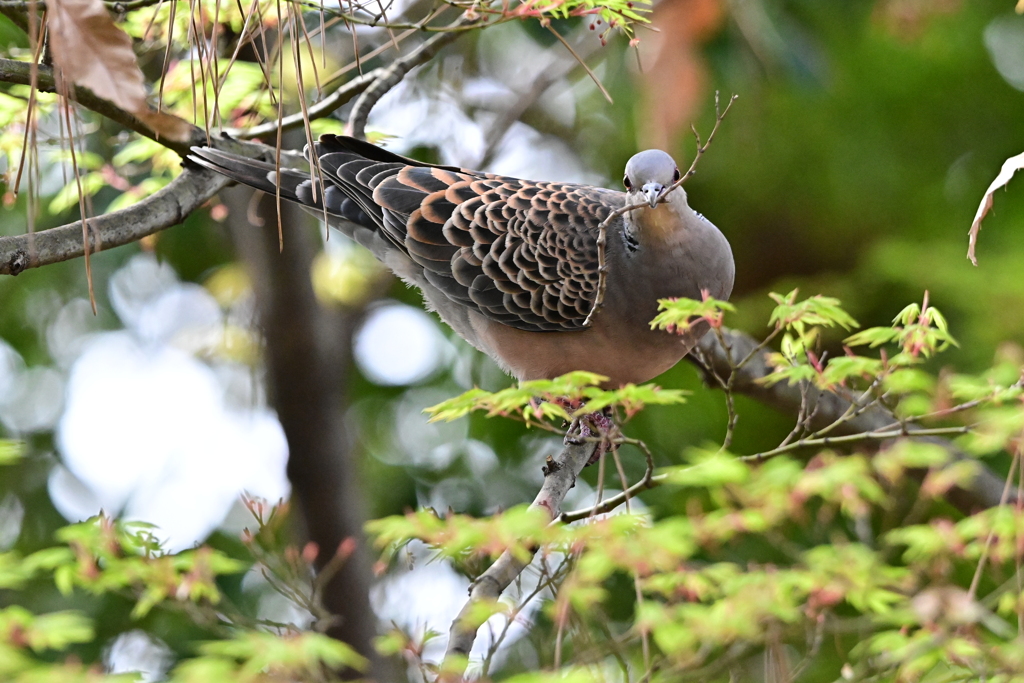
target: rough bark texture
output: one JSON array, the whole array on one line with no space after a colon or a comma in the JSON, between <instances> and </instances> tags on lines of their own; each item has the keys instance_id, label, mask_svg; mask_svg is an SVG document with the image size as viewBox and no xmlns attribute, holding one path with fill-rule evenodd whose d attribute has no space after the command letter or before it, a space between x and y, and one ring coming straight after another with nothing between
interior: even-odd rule
<instances>
[{"instance_id":1,"label":"rough bark texture","mask_svg":"<svg viewBox=\"0 0 1024 683\"><path fill-rule=\"evenodd\" d=\"M289 449L288 475L293 488L293 502L302 519L308 538L320 546L317 568L323 568L346 539L356 540L356 550L323 590L323 605L340 619L327 632L372 660L371 677L383 683L391 680L370 642L376 634L376 618L368 601L371 578L369 558L363 533L364 507L344 423L347 378L354 316L320 304L314 294L310 273L312 261L318 249L316 232L305 227L312 221L294 205L284 205L284 249L280 252L274 196L263 196L256 211L264 223L262 227L251 226L246 219L250 190L236 189L224 194L231 209L230 224L237 251L251 273L266 347L267 386L287 438Z\"/></svg>"},{"instance_id":2,"label":"rough bark texture","mask_svg":"<svg viewBox=\"0 0 1024 683\"><path fill-rule=\"evenodd\" d=\"M803 394L799 386L781 382L769 386L760 381L773 371L768 361L769 349L758 353L739 370L733 385L734 391L759 401L785 414L795 416L799 414ZM988 468L978 467L978 473L970 483L951 489L946 495L948 501L966 514L998 505L1005 482ZM826 427L846 413L852 402L833 393L825 392L809 387L807 393L808 428L812 431ZM874 406L836 427L831 433L835 436L880 431L886 428L899 428L897 418L884 407ZM698 346L719 377L727 378L731 372L728 353L714 334L708 334L703 337ZM758 346L759 342L749 335L735 330L724 330L724 337L730 348L732 358L737 361L743 359ZM934 437L924 437L929 441L947 448L957 458L973 459L948 440ZM694 354L686 357L705 371ZM909 424L907 432L911 436L918 427ZM710 387L717 387L716 382L709 382Z\"/></svg>"},{"instance_id":3,"label":"rough bark texture","mask_svg":"<svg viewBox=\"0 0 1024 683\"><path fill-rule=\"evenodd\" d=\"M450 671L454 666L453 657L468 656L475 640L478 628L466 625L466 619L477 603L497 600L505 589L519 576L529 563L517 558L506 551L482 574L472 584L469 600L451 625L445 658L447 666L441 668ZM592 442L574 443L567 439L563 449L556 457L549 458L545 467L545 480L530 508L543 508L553 521L561 512L561 505L569 491L574 486L577 477L592 456L597 444ZM460 680L462 675L457 675L451 680Z\"/></svg>"},{"instance_id":4,"label":"rough bark texture","mask_svg":"<svg viewBox=\"0 0 1024 683\"><path fill-rule=\"evenodd\" d=\"M188 168L166 187L141 202L116 212L88 219L90 253L135 242L151 234L181 223L194 211L230 182L224 177L204 169ZM82 221L30 234L0 237L0 275L16 275L26 269L81 257L84 253Z\"/></svg>"}]
</instances>

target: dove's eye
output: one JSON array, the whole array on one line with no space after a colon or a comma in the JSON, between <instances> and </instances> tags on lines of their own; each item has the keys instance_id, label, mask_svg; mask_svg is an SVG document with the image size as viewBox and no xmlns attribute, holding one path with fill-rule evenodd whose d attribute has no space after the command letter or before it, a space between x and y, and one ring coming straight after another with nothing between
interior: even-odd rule
<instances>
[{"instance_id":1,"label":"dove's eye","mask_svg":"<svg viewBox=\"0 0 1024 683\"><path fill-rule=\"evenodd\" d=\"M680 178L680 173L678 168L676 168L673 175L673 182L677 182Z\"/></svg>"},{"instance_id":2,"label":"dove's eye","mask_svg":"<svg viewBox=\"0 0 1024 683\"><path fill-rule=\"evenodd\" d=\"M628 190L632 190L633 188L632 182L630 180L628 176L624 176L623 180L623 184L626 189Z\"/></svg>"}]
</instances>

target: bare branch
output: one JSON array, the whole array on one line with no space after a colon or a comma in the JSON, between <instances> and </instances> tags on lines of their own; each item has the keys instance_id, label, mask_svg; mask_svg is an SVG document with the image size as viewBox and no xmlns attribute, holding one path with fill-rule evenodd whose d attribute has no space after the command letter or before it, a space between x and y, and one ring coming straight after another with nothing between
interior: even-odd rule
<instances>
[{"instance_id":1,"label":"bare branch","mask_svg":"<svg viewBox=\"0 0 1024 683\"><path fill-rule=\"evenodd\" d=\"M371 73L376 75L374 82L362 92L354 104L350 114L346 133L354 137L365 138L365 125L370 111L382 97L399 83L409 71L433 58L441 48L450 43L460 36L460 32L456 30L469 22L464 17L447 27L448 31L431 37L410 53L396 60L388 66Z\"/></svg>"},{"instance_id":2,"label":"bare branch","mask_svg":"<svg viewBox=\"0 0 1024 683\"><path fill-rule=\"evenodd\" d=\"M273 120L253 127L241 129L227 129L223 132L232 137L243 139L251 139L278 133L278 129L286 131L303 127L305 120L314 120L326 117L348 102L357 95L363 92L380 76L383 69L377 69L371 72L357 77L345 83L339 88L314 104L309 106L305 117L301 111L278 120Z\"/></svg>"},{"instance_id":3,"label":"bare branch","mask_svg":"<svg viewBox=\"0 0 1024 683\"><path fill-rule=\"evenodd\" d=\"M803 398L800 386L779 382L769 386L761 381L772 372L767 350L755 351L759 345L758 341L744 333L723 328L723 334L729 345L733 357L751 358L740 368L733 371L729 354L713 333L705 335L697 345L710 367L703 367L693 353L686 357L704 372L713 371L721 376L730 378L733 390L790 415L798 415ZM806 420L806 428L813 432L830 426L844 416L851 415L832 429L836 435L848 435L891 431L913 437L920 433L920 439L942 446L958 459L973 459L949 441L930 434L914 425L908 425L905 430L893 430L893 424L900 424L892 412L877 403L859 411L850 411L851 402L835 394L808 387L805 398L810 411ZM997 506L1000 500L1004 482L989 469L979 466L975 478L950 490L946 495L950 503L968 514L979 509Z\"/></svg>"},{"instance_id":4,"label":"bare branch","mask_svg":"<svg viewBox=\"0 0 1024 683\"><path fill-rule=\"evenodd\" d=\"M89 219L89 249L91 253L137 241L151 234L178 224L230 182L226 177L204 169L188 167L165 188L142 201L119 211ZM84 253L82 220L59 227L22 235L0 237L0 274L16 275L27 269L81 257Z\"/></svg>"},{"instance_id":5,"label":"bare branch","mask_svg":"<svg viewBox=\"0 0 1024 683\"><path fill-rule=\"evenodd\" d=\"M139 118L107 100L100 97L86 87L75 87L75 100L86 108L104 116L113 121L146 137L154 140L184 157L192 146L205 143L206 137L202 129L192 126L189 138L185 141L175 141L157 133ZM0 81L24 85L31 85L31 63L0 58ZM53 68L40 63L37 67L37 89L42 92L57 93Z\"/></svg>"},{"instance_id":6,"label":"bare branch","mask_svg":"<svg viewBox=\"0 0 1024 683\"><path fill-rule=\"evenodd\" d=\"M645 207L646 203L627 204L612 212L598 225L598 285L594 303L582 325L585 329L591 326L594 315L599 313L603 305L607 281L606 244L607 229L612 221L632 210ZM733 95L724 109L720 111L718 93L716 92L715 100L716 108L716 120L712 130L705 142L701 143L699 135L694 131L697 141L697 148L695 156L688 170L657 199L659 203L664 201L668 194L680 186L696 172L697 164L712 142L721 124L738 95Z\"/></svg>"},{"instance_id":7,"label":"bare branch","mask_svg":"<svg viewBox=\"0 0 1024 683\"><path fill-rule=\"evenodd\" d=\"M932 436L953 436L965 434L972 431L972 427L968 426L926 429L914 429L913 432L897 429L865 432L834 437L812 438L800 439L770 450L746 456L742 456L742 460L752 462L760 462L775 456L801 449L812 448L828 448L834 446L865 442L889 440L907 436L921 437Z\"/></svg>"},{"instance_id":8,"label":"bare branch","mask_svg":"<svg viewBox=\"0 0 1024 683\"><path fill-rule=\"evenodd\" d=\"M442 670L449 674L454 666L454 658L469 656L478 628L466 625L467 616L471 614L475 605L482 602L496 600L501 594L521 573L529 563L519 560L509 552L505 552L472 584L469 600L454 621L450 630L449 641ZM562 452L554 458L549 457L544 469L545 478L541 489L530 507L545 509L552 520L558 519L561 505L567 493L574 485L578 475L590 458L597 444L592 442L576 443L567 436Z\"/></svg>"}]
</instances>

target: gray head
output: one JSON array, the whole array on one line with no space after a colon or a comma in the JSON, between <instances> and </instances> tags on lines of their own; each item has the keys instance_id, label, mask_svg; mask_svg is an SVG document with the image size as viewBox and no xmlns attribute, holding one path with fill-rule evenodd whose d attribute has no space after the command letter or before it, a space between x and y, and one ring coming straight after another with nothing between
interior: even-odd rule
<instances>
[{"instance_id":1,"label":"gray head","mask_svg":"<svg viewBox=\"0 0 1024 683\"><path fill-rule=\"evenodd\" d=\"M646 201L654 208L669 186L680 179L680 173L678 167L670 155L663 151L651 149L635 154L628 162L625 169L624 185L630 196L630 204L642 199Z\"/></svg>"}]
</instances>

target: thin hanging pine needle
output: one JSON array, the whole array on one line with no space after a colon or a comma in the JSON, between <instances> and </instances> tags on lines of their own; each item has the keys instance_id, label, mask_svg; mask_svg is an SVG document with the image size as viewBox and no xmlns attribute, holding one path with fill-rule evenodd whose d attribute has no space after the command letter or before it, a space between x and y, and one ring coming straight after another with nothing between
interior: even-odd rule
<instances>
[{"instance_id":1,"label":"thin hanging pine needle","mask_svg":"<svg viewBox=\"0 0 1024 683\"><path fill-rule=\"evenodd\" d=\"M607 90L597 76L581 57L577 53L563 36L559 33L550 25L547 28L564 46L584 69L591 78L608 101L609 103L613 102L612 98Z\"/></svg>"},{"instance_id":2,"label":"thin hanging pine needle","mask_svg":"<svg viewBox=\"0 0 1024 683\"><path fill-rule=\"evenodd\" d=\"M325 22L325 10L323 0L319 0L319 34L321 45L320 56L321 54L321 67L326 73L326 45Z\"/></svg>"},{"instance_id":3,"label":"thin hanging pine needle","mask_svg":"<svg viewBox=\"0 0 1024 683\"><path fill-rule=\"evenodd\" d=\"M358 68L361 75L362 73L361 65L356 59L324 79L326 83L330 84L352 70ZM366 61L375 57L390 48L390 43L381 45L362 56L362 61ZM414 28L410 28L399 34L396 38L400 43L407 38L412 35L419 32L419 29ZM434 17L431 16L423 21L428 21Z\"/></svg>"},{"instance_id":4,"label":"thin hanging pine needle","mask_svg":"<svg viewBox=\"0 0 1024 683\"><path fill-rule=\"evenodd\" d=\"M317 91L317 96L318 100L323 98L323 91L320 80L315 55L310 37L306 29L304 20L300 11L295 11L293 7L293 14L296 18L295 20L301 29L307 48L310 58L310 63L313 70L314 80ZM300 89L301 90L303 86L303 81L300 74L298 81ZM297 38L292 39L297 41Z\"/></svg>"},{"instance_id":5,"label":"thin hanging pine needle","mask_svg":"<svg viewBox=\"0 0 1024 683\"><path fill-rule=\"evenodd\" d=\"M170 3L167 40L163 62L161 69L161 75L159 85L157 111L163 111L164 86L170 62L170 58L173 41L176 17L176 12L177 0L171 0Z\"/></svg>"},{"instance_id":6,"label":"thin hanging pine needle","mask_svg":"<svg viewBox=\"0 0 1024 683\"><path fill-rule=\"evenodd\" d=\"M153 27L165 0L159 0L159 1L143 33L142 40L144 43L150 39L150 33Z\"/></svg>"},{"instance_id":7,"label":"thin hanging pine needle","mask_svg":"<svg viewBox=\"0 0 1024 683\"><path fill-rule=\"evenodd\" d=\"M62 154L61 155L60 168L62 179L62 185L67 186L69 182L68 169L68 157ZM58 140L61 141L61 150L63 153L63 141L65 138L66 133L65 128L65 120L63 116L59 114L58 119Z\"/></svg>"},{"instance_id":8,"label":"thin hanging pine needle","mask_svg":"<svg viewBox=\"0 0 1024 683\"><path fill-rule=\"evenodd\" d=\"M192 105L193 125L198 125L198 100L196 88L195 65L195 57L190 57L189 62L191 84L192 96ZM189 0L189 16L187 25L188 27L186 41L188 46L193 45L193 16L192 14L193 0Z\"/></svg>"},{"instance_id":9,"label":"thin hanging pine needle","mask_svg":"<svg viewBox=\"0 0 1024 683\"><path fill-rule=\"evenodd\" d=\"M248 43L252 43L257 62L264 74L266 80L269 80L260 52L255 43L255 31L249 27L252 19L256 14L256 10L259 0L254 0L248 14L243 8L240 0L236 0L236 5L240 14L244 19L242 28L236 43L235 48L223 73L218 75L220 86L222 88L234 63L237 59L241 49Z\"/></svg>"},{"instance_id":10,"label":"thin hanging pine needle","mask_svg":"<svg viewBox=\"0 0 1024 683\"><path fill-rule=\"evenodd\" d=\"M262 48L262 58L259 51L254 44L254 50L257 54L257 58L263 71L265 79L264 84L269 94L271 104L278 105L278 97L274 90L272 83L271 69L272 61L271 53L268 47L264 20L262 9L257 0L253 0L256 8L258 16L258 25Z\"/></svg>"},{"instance_id":11,"label":"thin hanging pine needle","mask_svg":"<svg viewBox=\"0 0 1024 683\"><path fill-rule=\"evenodd\" d=\"M218 48L220 8L221 0L215 0L215 9L211 34L210 51L212 55L211 75L210 79L214 97L213 118L212 125L215 127L222 124L219 101L220 83L219 58L219 52Z\"/></svg>"},{"instance_id":12,"label":"thin hanging pine needle","mask_svg":"<svg viewBox=\"0 0 1024 683\"><path fill-rule=\"evenodd\" d=\"M325 188L324 177L320 164L319 158L315 151L308 110L303 89L303 78L301 60L301 51L297 43L297 36L296 23L301 20L301 14L294 10L293 6L289 4L290 24L290 30L292 35L293 55L297 78L298 94L303 120L303 128L309 153L310 167L310 177L313 203L317 201L318 188ZM329 228L326 201L321 201L325 226L328 238L330 233Z\"/></svg>"},{"instance_id":13,"label":"thin hanging pine needle","mask_svg":"<svg viewBox=\"0 0 1024 683\"><path fill-rule=\"evenodd\" d=\"M281 164L281 156L283 140L283 96L278 98L278 117L277 136L275 150L275 169L276 177L280 178ZM278 20L278 69L279 85L283 90L284 78L284 71L283 48L284 37L282 28L283 24L283 19L280 0L276 0L276 4ZM280 183L277 181L275 191L276 208L279 245L279 251L283 251L283 235L281 189Z\"/></svg>"},{"instance_id":14,"label":"thin hanging pine needle","mask_svg":"<svg viewBox=\"0 0 1024 683\"><path fill-rule=\"evenodd\" d=\"M349 31L353 42L354 60L354 64L360 75L363 75L362 62L360 54L360 48L355 24L348 21L347 17L345 17L343 8L340 0L339 1L339 10L341 11L346 27ZM354 15L354 0L349 0L350 6ZM337 76L339 74L335 74L332 79Z\"/></svg>"},{"instance_id":15,"label":"thin hanging pine needle","mask_svg":"<svg viewBox=\"0 0 1024 683\"><path fill-rule=\"evenodd\" d=\"M393 47L397 55L401 55L401 51L398 43L395 38L395 35L390 25L386 14L386 10L383 4L383 0L377 0L377 3L380 10L380 16L384 19L384 24L388 33Z\"/></svg>"},{"instance_id":16,"label":"thin hanging pine needle","mask_svg":"<svg viewBox=\"0 0 1024 683\"><path fill-rule=\"evenodd\" d=\"M208 144L212 144L210 125L209 104L207 94L208 83L207 78L207 72L211 62L207 52L205 29L201 28L201 3L197 0L190 0L189 16L190 26L190 38L198 60L202 90L202 100L204 120L203 122ZM192 59L191 64L194 122L197 123L196 86L194 65L197 59ZM204 64L204 53L206 57Z\"/></svg>"},{"instance_id":17,"label":"thin hanging pine needle","mask_svg":"<svg viewBox=\"0 0 1024 683\"><path fill-rule=\"evenodd\" d=\"M29 25L29 41L33 48L33 58L30 64L30 87L26 115L26 121L22 147L12 193L17 198L27 158L29 162L29 196L27 204L27 222L29 234L34 231L34 192L35 186L32 175L32 166L38 167L29 157L38 157L37 122L37 103L38 64L44 41L45 31L40 30L44 24L46 15L45 10L40 18L36 0L30 0L28 21Z\"/></svg>"},{"instance_id":18,"label":"thin hanging pine needle","mask_svg":"<svg viewBox=\"0 0 1024 683\"><path fill-rule=\"evenodd\" d=\"M75 138L73 130L73 124L70 112L71 110L70 98L67 91L66 82L62 79L60 101L67 127L72 168L77 187L82 228L83 249L86 274L88 286L89 298L93 314L97 316L97 309L91 268L88 217L81 179L77 163L77 156L75 150Z\"/></svg>"}]
</instances>

